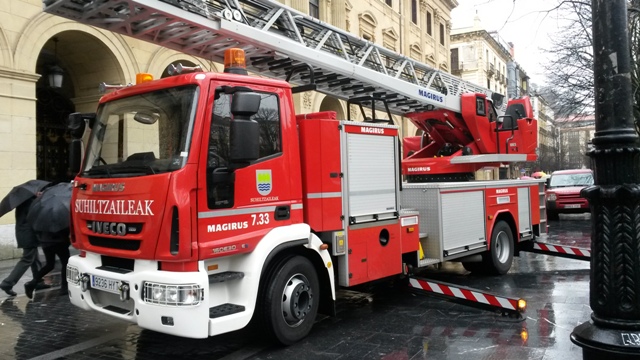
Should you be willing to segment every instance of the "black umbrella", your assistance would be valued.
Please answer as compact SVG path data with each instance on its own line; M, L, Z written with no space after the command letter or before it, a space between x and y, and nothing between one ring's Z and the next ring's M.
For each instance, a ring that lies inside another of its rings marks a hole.
M43 194L32 203L27 216L28 221L36 231L55 232L68 228L70 225L70 207L72 187L70 183L60 183L44 190Z
M15 186L0 202L0 217L11 211L29 199L35 196L37 192L41 191L45 187L50 184L50 182L41 180L30 180L25 183Z

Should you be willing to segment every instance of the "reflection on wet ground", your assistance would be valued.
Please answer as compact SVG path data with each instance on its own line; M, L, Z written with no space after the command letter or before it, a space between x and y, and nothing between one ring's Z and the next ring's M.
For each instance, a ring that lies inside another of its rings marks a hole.
M439 270L428 270L425 274L433 278L506 296L525 298L529 303L524 319L505 318L499 314L408 292L398 283L386 282L340 292L337 317L320 317L309 337L297 344L286 348L276 347L265 342L261 333L250 329L202 340L183 339L144 330L125 322L75 308L55 291L38 292L35 300L29 303L23 295L0 304L0 359L58 358L77 359L170 359L191 358L214 359L513 359L581 359L581 349L571 343L569 336L574 327L589 319L589 262L522 252L507 275L494 277L476 276L467 272L458 263L449 263ZM562 216L560 221L550 222L548 236L541 237L541 241L588 248L590 244L590 221L588 215Z

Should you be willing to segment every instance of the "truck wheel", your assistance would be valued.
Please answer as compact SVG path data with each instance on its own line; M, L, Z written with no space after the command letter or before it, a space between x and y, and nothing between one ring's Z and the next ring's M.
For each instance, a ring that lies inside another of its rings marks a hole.
M514 246L513 235L510 227L505 221L498 221L494 226L492 233L490 247L491 247L486 258L492 273L499 275L506 274L512 265L514 250Z
M276 341L284 345L290 345L307 336L313 325L318 310L320 297L318 277L313 266L309 260L301 256L294 256L284 261L272 272L267 285L263 300L263 316L264 324Z

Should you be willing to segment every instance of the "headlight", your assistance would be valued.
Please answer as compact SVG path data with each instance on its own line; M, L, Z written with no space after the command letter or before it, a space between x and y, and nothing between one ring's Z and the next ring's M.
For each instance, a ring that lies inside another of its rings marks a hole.
M556 201L556 199L557 197L555 193L550 193L548 196L548 200L551 201Z
M71 265L67 265L66 272L66 277L68 282L77 285L80 283L79 269L76 267Z
M143 299L146 303L169 306L194 306L199 304L204 298L204 290L198 285L172 285L148 282L144 282L144 286Z

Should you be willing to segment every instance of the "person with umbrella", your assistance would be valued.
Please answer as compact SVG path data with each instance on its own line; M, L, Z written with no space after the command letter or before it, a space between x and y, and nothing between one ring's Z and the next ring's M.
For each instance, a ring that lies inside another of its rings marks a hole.
M23 184L17 186L12 189L7 196L0 201L0 217L15 209L15 216L16 220L15 233L18 248L23 248L22 256L9 275L0 284L0 289L10 296L16 296L17 294L13 289L13 287L30 267L34 277L42 266L38 258L38 248L39 242L36 234L27 220L27 215L32 204L38 193L51 183L39 180L31 180ZM48 287L41 283L40 288Z
M54 269L56 256L60 259L61 265L61 287L60 294L65 296L68 292L68 285L66 277L66 269L70 254L69 248L70 244L70 219L71 183L60 183L45 190L42 195L32 205L27 218L34 230L38 231L40 236L39 241L45 255L46 263L34 276L33 280L24 284L26 296L31 299L39 281L47 274Z

